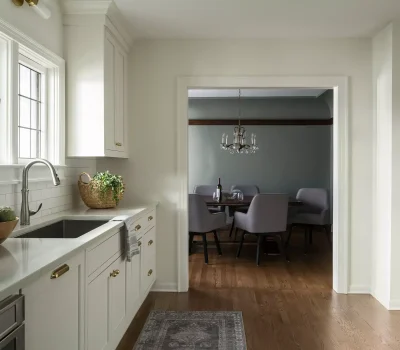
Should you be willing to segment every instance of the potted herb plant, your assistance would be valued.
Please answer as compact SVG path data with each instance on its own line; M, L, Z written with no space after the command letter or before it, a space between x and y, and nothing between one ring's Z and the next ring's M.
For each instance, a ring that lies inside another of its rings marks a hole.
M15 214L12 208L8 207L0 207L0 244L4 242L14 230L19 220L19 219Z
M121 176L112 174L108 171L96 173L92 179L88 173L82 173L79 178L78 183L81 197L84 203L90 208L96 209L115 208L123 197L125 186ZM88 178L89 182L84 182L81 177L85 175Z

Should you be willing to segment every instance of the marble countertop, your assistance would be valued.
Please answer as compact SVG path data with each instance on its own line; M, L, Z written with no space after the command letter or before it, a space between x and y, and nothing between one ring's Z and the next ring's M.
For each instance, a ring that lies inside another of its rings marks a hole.
M86 209L85 208L66 211L44 217L38 220L32 225L23 227L17 226L11 237L0 245L0 301L12 294L18 293L19 289L23 288L36 279L43 273L47 273L58 266L64 261L70 258L94 243L112 230L123 226L122 222L115 221L111 221L77 238L72 239L54 238L56 239L26 238L12 238L20 235L48 225L55 222L66 219L105 220L110 220L117 216L122 215L136 216L138 218L155 208L158 204L152 204L135 207L121 208L100 210Z

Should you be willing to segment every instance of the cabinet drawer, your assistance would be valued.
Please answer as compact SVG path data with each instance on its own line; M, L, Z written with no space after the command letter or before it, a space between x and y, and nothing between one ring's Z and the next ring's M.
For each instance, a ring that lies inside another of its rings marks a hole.
M24 314L23 303L24 299L22 295L17 295L8 298L0 302L0 340L4 337L11 331L19 326L24 320Z
M123 251L123 233L119 230L111 236L111 237L92 248L89 248L87 255L87 275L89 276L116 254Z
M145 233L142 239L143 245L144 243L143 253L145 257L145 259L149 259L154 257L156 253L156 228L154 227L149 230L149 231Z
M138 237L143 235L149 227L151 227L155 225L155 221L156 217L155 211L153 210L133 223L135 229L137 233Z
M141 290L142 294L146 293L155 280L156 276L156 261L155 256L152 258L146 259L144 256L142 260L141 271Z

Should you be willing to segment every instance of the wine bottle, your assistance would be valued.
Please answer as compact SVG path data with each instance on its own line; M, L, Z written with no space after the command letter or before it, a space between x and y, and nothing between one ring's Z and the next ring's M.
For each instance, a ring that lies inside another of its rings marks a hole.
M222 198L222 190L221 181L219 177L218 182L216 194L218 199L218 202L221 202Z

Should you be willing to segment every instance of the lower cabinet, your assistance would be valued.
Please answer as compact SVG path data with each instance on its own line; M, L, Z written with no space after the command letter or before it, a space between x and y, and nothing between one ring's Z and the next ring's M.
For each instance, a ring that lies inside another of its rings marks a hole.
M126 263L124 257L120 256L89 283L87 291L87 350L99 350L108 349L108 345L113 341L113 336L118 328L125 319L127 310L126 267Z
M25 296L25 318L26 328L25 333L26 350L70 350L75 349L80 350L84 350L84 292L83 288L84 282L84 252L64 262L51 272L43 274L40 278L22 290L22 292Z

